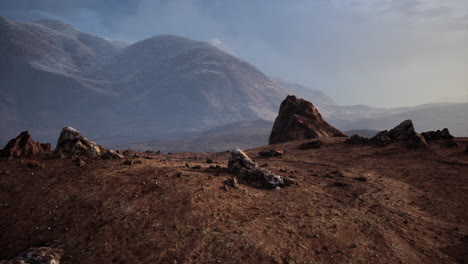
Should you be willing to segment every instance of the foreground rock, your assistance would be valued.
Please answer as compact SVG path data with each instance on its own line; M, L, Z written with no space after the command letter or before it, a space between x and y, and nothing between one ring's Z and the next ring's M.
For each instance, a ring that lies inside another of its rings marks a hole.
M275 121L269 140L269 144L274 144L278 143L312 138L327 137L345 137L345 134L325 121L313 104L303 99L300 99L290 94L281 104L278 116Z
M63 252L61 249L52 247L32 247L22 252L12 259L8 261L4 260L5 261L0 261L0 264L59 264Z
M4 149L0 151L0 155L8 157L11 156L15 157L35 155L45 153L41 143L37 141L34 141L28 131L22 131L20 135L13 139L8 142Z
M370 140L373 144L380 146L386 146L392 143L397 142L406 142L408 146L413 149L418 148L428 148L428 144L423 136L415 131L413 124L411 120L405 120L397 126L389 131L385 130L380 132L376 135Z
M123 159L123 156L115 151L109 150L99 145L83 136L79 131L71 127L63 128L58 141L57 146L54 152L57 155L63 154L71 156L73 155L76 156L101 157L107 159Z
M236 174L240 178L238 179L244 180L256 187L261 188L276 189L282 187L298 184L296 181L288 177L284 177L276 175L265 169L260 169L255 162L248 157L241 149L237 149L231 152L228 163L228 170Z

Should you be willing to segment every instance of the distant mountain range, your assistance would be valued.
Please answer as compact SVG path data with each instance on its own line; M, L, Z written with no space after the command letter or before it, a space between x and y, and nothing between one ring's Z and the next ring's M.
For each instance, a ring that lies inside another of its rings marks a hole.
M136 142L151 142L152 147L156 148L168 140L193 140L198 137L216 138L220 148L241 146L246 148L264 143L264 139L258 135L267 133L265 129L276 116L281 102L288 94L294 94L313 102L328 122L341 129L379 129L392 127L402 119L413 118L418 129L434 129L447 127L457 136L468 136L467 104L432 104L409 108L384 109L361 105L357 106L341 106L323 92L278 78L270 78L252 65L236 56L226 45L219 41L202 42L171 35L159 35L132 44L127 42L109 39L85 33L72 26L56 20L43 20L32 22L17 22L0 17L0 122L0 143L14 137L22 130L30 130L34 137L44 142L55 142L62 127L72 125L100 144L119 145ZM207 145L212 143L203 141L199 138L190 144L186 142L179 150L212 150L218 147ZM209 131L214 128L218 131L212 135Z

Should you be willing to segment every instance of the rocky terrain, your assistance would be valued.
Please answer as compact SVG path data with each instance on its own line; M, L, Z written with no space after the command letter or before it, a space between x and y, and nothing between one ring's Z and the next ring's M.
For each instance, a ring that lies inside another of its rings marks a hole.
M468 138L454 138L447 129L418 133L411 120L405 120L392 129L382 131L370 139L355 135L351 136L320 134L324 131L338 131L321 118L320 113L307 101L288 96L284 104L293 103L295 111L285 106L279 114L280 119L293 120L299 112L305 126L290 126L290 135L298 135L298 139L290 137L284 142L244 151L239 149L214 153L189 153L166 154L159 152L111 151L88 139L72 127L63 127L53 153L49 146L33 140L27 131L10 141L2 152L11 154L0 158L0 209L4 217L0 218L0 259L2 264L93 263L380 263L466 263L468 259ZM312 136L302 140L305 131Z
M48 158L48 154L15 158L0 158L0 209L4 217L0 218L0 259L11 259L28 249L61 256L60 263L240 263L426 263L466 263L468 242L468 194L468 155L464 153L468 140L460 137L453 140L461 147L448 149L444 140L429 141L429 149L410 150L400 142L383 147L361 144L354 145L344 144L345 138L321 138L321 148L301 150L300 146L312 140L293 141L245 151L260 167L298 181L296 185L274 191L256 187L240 179L233 181L237 174L228 170L229 152L208 154L196 153L162 154L126 152L124 160L83 157L84 165L71 158ZM267 151L280 148L284 154L272 157L261 157L258 152ZM45 245L54 242L57 248Z

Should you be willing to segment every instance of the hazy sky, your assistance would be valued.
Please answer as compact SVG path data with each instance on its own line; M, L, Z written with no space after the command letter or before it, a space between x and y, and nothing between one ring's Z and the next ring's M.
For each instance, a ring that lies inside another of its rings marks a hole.
M199 40L220 39L240 57L252 63L267 74L280 77L324 91L341 104L367 104L386 107L412 105L454 98L468 99L468 0L462 0L256 0L167 0L163 1L153 0L125 1L111 0L0 0L0 15L16 20L28 21L46 17L59 19L76 26L83 31L119 39L137 41L158 34L175 34Z

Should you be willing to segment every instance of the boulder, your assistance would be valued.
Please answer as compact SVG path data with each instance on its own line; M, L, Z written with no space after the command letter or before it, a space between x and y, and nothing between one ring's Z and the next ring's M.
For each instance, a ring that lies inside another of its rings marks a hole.
M444 130L430 131L429 131L421 133L421 134L425 139L427 141L438 140L449 139L453 139L454 137L452 136L447 128L442 129Z
M12 259L8 261L0 261L0 263L5 264L59 264L63 251L59 248L45 246L43 247L32 247L20 253Z
M236 174L240 179L245 181L256 187L263 188L274 189L278 188L293 185L298 183L296 181L288 177L284 177L274 174L266 169L260 169L255 162L248 157L241 149L237 149L231 152L228 163L228 170Z
M288 95L285 100L281 104L278 116L275 121L269 140L269 144L274 144L291 141L323 137L345 137L345 134L325 121L313 104L303 99L298 98L292 95Z
M109 150L99 145L83 136L79 131L71 127L64 127L62 131L58 140L56 148L54 152L57 156L63 154L74 157L86 156L89 157L101 157L107 159L121 159L124 157L122 155L112 150Z
M394 141L400 141L407 140L411 137L416 133L413 124L411 120L405 120L395 127L388 132L389 137Z
M41 154L45 153L39 141L34 141L28 131L22 131L20 135L13 139L9 141L7 145L0 152L0 156L11 157L27 156Z

